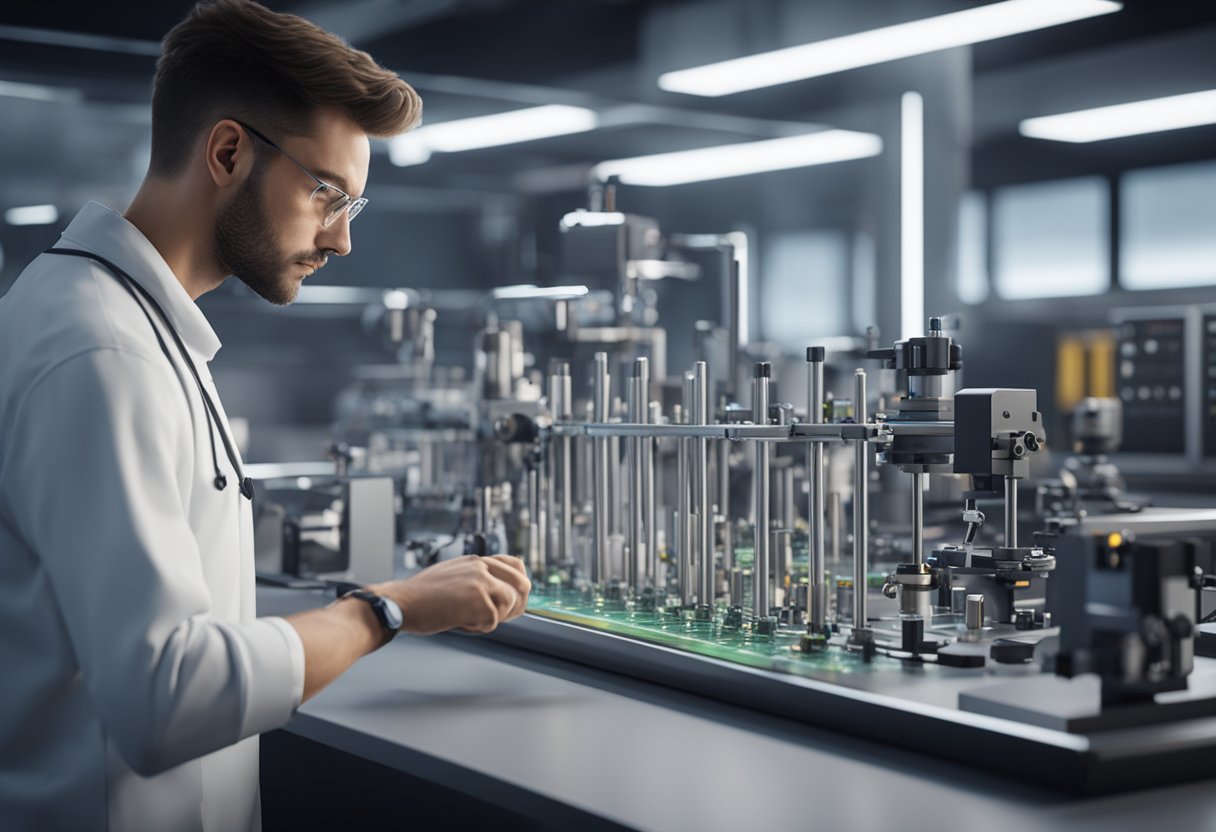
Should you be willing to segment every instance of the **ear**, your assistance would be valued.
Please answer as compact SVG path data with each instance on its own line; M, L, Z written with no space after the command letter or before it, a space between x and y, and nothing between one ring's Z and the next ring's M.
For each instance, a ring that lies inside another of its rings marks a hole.
M205 161L208 172L215 185L220 188L229 187L242 181L252 168L254 159L253 137L231 119L222 119L212 126L205 143Z

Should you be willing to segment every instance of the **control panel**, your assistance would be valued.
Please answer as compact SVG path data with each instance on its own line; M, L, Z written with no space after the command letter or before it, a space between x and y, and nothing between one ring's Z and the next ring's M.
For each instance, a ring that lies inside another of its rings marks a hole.
M1124 320L1118 327L1119 345L1117 375L1118 392L1123 404L1123 453L1185 454L1186 450L1186 317L1177 317ZM1208 337L1208 344L1216 345L1216 332ZM1212 376L1210 387L1216 387L1216 376ZM1209 346L1209 351L1216 350L1216 346Z

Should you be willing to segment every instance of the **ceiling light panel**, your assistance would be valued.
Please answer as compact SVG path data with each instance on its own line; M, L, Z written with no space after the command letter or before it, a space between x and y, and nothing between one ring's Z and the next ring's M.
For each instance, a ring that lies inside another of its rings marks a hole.
M715 97L797 81L1013 35L1119 11L1123 3L1106 0L1005 0L984 6L682 70L662 74L657 83L663 90L701 96Z

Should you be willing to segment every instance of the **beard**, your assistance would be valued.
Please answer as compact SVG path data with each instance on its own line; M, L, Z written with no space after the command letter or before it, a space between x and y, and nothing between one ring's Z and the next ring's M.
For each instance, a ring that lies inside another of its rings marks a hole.
M300 284L295 274L302 268L298 262L324 263L325 253L312 251L293 256L283 255L276 240L262 199L261 172L258 166L233 197L221 210L217 220L214 245L216 257L227 273L237 277L259 296L275 305L288 305L296 299Z

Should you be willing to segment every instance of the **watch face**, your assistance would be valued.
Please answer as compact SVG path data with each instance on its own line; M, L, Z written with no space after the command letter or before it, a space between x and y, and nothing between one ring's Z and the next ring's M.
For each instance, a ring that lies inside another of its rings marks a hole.
M391 599L381 596L381 599L385 616L385 623L394 630L398 630L402 626L403 620L402 612L398 604Z

